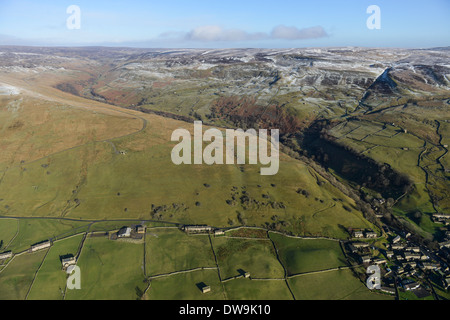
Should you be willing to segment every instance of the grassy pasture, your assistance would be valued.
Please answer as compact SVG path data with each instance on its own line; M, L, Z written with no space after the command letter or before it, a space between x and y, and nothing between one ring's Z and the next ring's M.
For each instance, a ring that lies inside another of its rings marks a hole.
M26 253L19 256L15 256L6 268L4 268L0 274L0 300L24 300L32 283L36 272L39 266L42 262L46 254L47 250L43 250L30 254Z
M2 138L0 142L0 170L12 167L18 166L23 162L28 163L62 151L94 141L100 141L140 130L143 121L121 113L104 113L93 110L78 108L67 104L57 103L35 98L21 96L20 98L0 98L0 134Z
M228 299L233 300L292 300L292 296L287 286L285 281L271 280L273 281L261 281L245 279L241 278L224 283L224 287L227 294Z
M259 226L271 223L272 216L278 216L280 221L288 221L284 228L295 233L345 237L338 225L343 224L356 228L365 226L366 222L356 210L350 214L339 205L330 210L336 198L342 199L347 207L353 207L353 202L329 184L319 187L317 175L303 163L282 154L279 173L274 176L260 176L259 171L261 166L237 165L209 166L205 165L177 166L172 163L170 156L174 143L170 142L173 130L182 127L192 130L192 124L186 123L149 114L139 114L140 120L132 111L120 112L117 108L55 92L59 102L41 102L47 116L40 119L36 130L47 130L49 126L65 127L63 133L52 127L52 139L60 139L65 147L76 147L69 150L43 150L44 158L33 159L12 167L5 172L0 188L3 200L0 206L0 214L8 216L62 216L77 219L147 219L176 222L186 224L208 224L220 227L240 225L239 212L247 224ZM241 203L240 197L234 205L227 204L235 187L242 191L246 191L253 201L250 205ZM73 122L80 112L80 117L100 117L98 128L87 123L81 128L63 121ZM66 136L82 134L83 130L88 130L86 141L66 141ZM11 131L9 146L13 147L25 138L16 137ZM152 208L161 206L166 208L155 218ZM295 192L300 188L308 190L310 197L304 197ZM144 120L148 123L145 130L140 131ZM93 106L89 109L82 107L83 102ZM284 204L281 208L273 204ZM70 109L71 103L76 107ZM40 131L34 134L39 137Z
M147 300L222 300L226 299L223 287L219 280L218 275L216 270L203 270L193 272L178 274L167 277L155 279L151 281L151 286L146 295ZM211 292L203 294L201 289L204 285L211 286Z
M37 275L35 281L28 297L29 300L59 300L63 298L62 293L65 291L67 275L62 269L60 257L65 256L69 254L76 255L79 246L82 239L82 234L62 241L55 242L49 250L50 250L44 261L42 266Z
M240 275L240 269L251 274L253 278L284 278L284 271L276 256L276 253L271 242L266 240L256 240L236 239L224 238L222 237L213 239L213 244L221 274L222 279L226 279L232 277Z
M0 247L0 252L2 252L7 249L7 247L16 234L19 228L19 220L13 219L0 219L0 242L1 240L2 244Z
M83 247L79 260L77 264L80 268L81 276L81 290L67 290L66 300L135 300L142 294L146 287L144 282L143 263L143 244L138 244L116 241L112 241L105 238L87 238Z
M280 259L287 270L288 275L293 275L307 272L324 270L332 268L335 268L347 265L344 255L338 241L315 239L316 240L297 239L286 237L278 234L270 233L270 237L274 242L277 248Z
M146 264L147 274L150 276L170 273L175 271L188 270L204 267L216 267L208 236L206 235L188 235L176 229L149 229L146 235Z
M288 279L288 281L293 292L297 300L393 300L393 297L385 295L374 293L368 290L366 286L353 276L351 270L341 270L329 272L307 275Z
M54 238L62 234L67 235L71 233L74 228L82 227L87 224L80 222L37 219L19 219L19 232L18 234L11 243L8 249L16 253L26 250L32 245L39 242Z

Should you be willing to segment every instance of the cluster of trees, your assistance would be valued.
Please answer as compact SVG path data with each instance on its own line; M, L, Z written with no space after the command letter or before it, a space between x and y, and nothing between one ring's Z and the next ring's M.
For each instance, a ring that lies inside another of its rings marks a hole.
M291 134L299 131L302 125L301 121L294 115L290 114L286 109L279 105L275 105L263 106L258 104L255 97L246 96L242 97L234 96L222 97L213 102L211 109L211 113L210 118L223 119L229 121L238 127L244 129L252 128L255 129L279 129L282 135Z

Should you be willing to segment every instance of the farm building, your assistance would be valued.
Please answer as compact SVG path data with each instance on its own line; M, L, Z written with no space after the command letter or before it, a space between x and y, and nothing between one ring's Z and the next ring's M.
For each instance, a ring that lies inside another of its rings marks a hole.
M145 234L146 231L145 226L139 225L135 228L137 234Z
M183 229L186 233L207 233L212 232L214 228L210 226L184 226Z
M118 238L127 238L131 237L131 228L129 227L125 227L121 228L118 232L117 235Z
M207 293L211 292L211 287L209 286L205 286L203 287L202 288L202 293Z
M31 252L35 252L43 249L49 248L51 246L51 242L50 241L47 241L31 246Z
M7 252L5 252L0 254L0 260L5 260L12 257L13 255L11 251Z
M72 257L65 258L61 260L62 266L64 270L68 268L69 266L77 264L76 263L76 258L72 256Z

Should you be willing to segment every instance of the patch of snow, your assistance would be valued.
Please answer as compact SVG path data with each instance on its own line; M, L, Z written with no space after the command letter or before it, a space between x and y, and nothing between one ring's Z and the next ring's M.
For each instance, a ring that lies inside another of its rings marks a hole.
M0 84L0 95L16 95L20 94L20 90L18 88L4 84Z

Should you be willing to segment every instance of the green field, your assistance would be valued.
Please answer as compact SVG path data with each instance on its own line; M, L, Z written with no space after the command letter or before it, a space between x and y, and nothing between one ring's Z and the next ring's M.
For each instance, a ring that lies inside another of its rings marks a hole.
M204 270L178 274L167 277L159 278L151 281L151 286L146 295L149 300L222 300L226 299L223 287L219 280L218 275L216 270ZM206 285L211 287L211 292L207 293L202 293L201 288Z
M252 278L261 278L268 279L284 277L284 271L281 265L277 259L275 251L271 242L267 240L245 240L224 238L223 237L213 239L213 243L219 266L222 279L226 279L240 275L240 270L250 273Z
M67 290L66 297L67 300L91 299L96 300L134 300L141 297L141 293L145 290L146 286L144 282L143 263L143 244L137 244L118 241L112 241L105 238L87 238L82 250L77 266L80 268L81 276L81 290Z
M24 254L19 256L15 256L6 268L2 269L0 275L0 300L24 300L30 288L36 273L47 252L46 249L32 254Z
M285 281L274 280L268 281L261 281L245 279L241 278L224 283L225 290L227 294L228 299L233 300L293 300L292 296L287 286Z
M341 270L329 272L299 276L288 280L296 299L301 300L391 300L394 298L389 296L370 292L358 279L353 276L351 270Z
M205 267L216 267L208 236L209 235L193 235L189 236L177 229L147 229L146 240L146 271L149 276L171 273L175 271L188 270Z
M339 242L328 240L307 240L290 238L282 236L278 234L271 233L270 236L277 247L280 259L287 270L288 275L292 275L335 268L348 265L341 249Z
M29 249L31 245L53 238L60 236L68 236L75 233L86 231L84 227L88 224L81 222L65 221L57 220L35 219L18 219L19 227L19 232L7 249L17 253ZM1 225L4 220L0 220L0 225Z
M65 281L67 276L61 268L60 257L69 254L76 254L82 238L82 234L55 241L43 261L46 250L34 254L26 253L16 257L0 274L0 293L6 299L24 299L29 290L29 300L87 299L100 300L110 299L131 300L142 298L158 300L167 299L199 300L206 299L254 300L301 299L373 299L386 297L370 293L348 270L315 273L319 271L347 266L338 241L318 239L299 239L272 232L264 232L260 229L237 229L228 231L226 236L214 237L206 235L188 235L176 228L157 227L150 225L145 236L145 242L132 242L125 240L112 241L105 237L87 237L82 248L80 257L77 263L81 272L81 290L67 290ZM118 226L126 225L126 221L93 223L92 228L103 231L117 230ZM211 286L212 292L203 294L200 289L204 285ZM343 292L330 290L328 281L332 281L334 288L341 288ZM250 278L243 278L244 271L250 273ZM41 227L52 226L44 223ZM300 276L291 276L305 273Z
M61 300L65 291L67 275L62 269L61 256L71 255L75 256L83 236L79 235L64 240L53 243L53 244L42 265L36 277L35 281L28 297L29 300Z
M0 222L0 241L1 245L0 248L0 252L2 252L8 249L10 243L13 239L19 229L19 220L11 219L1 219Z

